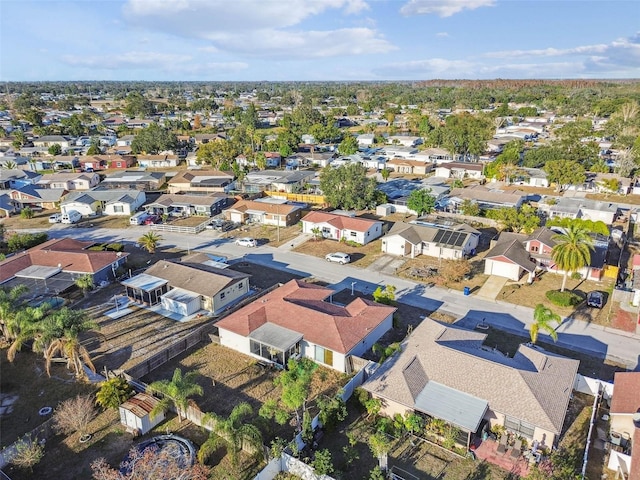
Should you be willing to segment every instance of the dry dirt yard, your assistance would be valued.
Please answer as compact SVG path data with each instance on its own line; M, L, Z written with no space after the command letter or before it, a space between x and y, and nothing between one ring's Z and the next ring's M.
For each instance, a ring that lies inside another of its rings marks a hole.
M291 241L301 233L300 227L297 225L286 227L280 227L278 232L277 226L254 224L244 225L236 229L226 232L222 237L229 238L237 238L248 237L255 238L260 246L267 244L273 247L277 247Z
M308 255L323 258L329 253L338 252L343 252L351 255L351 265L365 268L374 262L378 257L382 255L381 248L381 239L375 240L363 246L350 246L345 243L332 240L324 239L315 240L311 239L295 248L294 251Z

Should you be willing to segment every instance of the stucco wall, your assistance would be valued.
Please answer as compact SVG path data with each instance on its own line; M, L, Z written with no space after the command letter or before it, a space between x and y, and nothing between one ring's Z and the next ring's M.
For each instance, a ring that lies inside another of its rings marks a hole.
M249 293L249 279L243 279L235 283L223 290L213 297L213 308L216 313L223 309L228 305L245 295ZM220 297L224 292L224 298ZM241 283L243 287L239 287Z

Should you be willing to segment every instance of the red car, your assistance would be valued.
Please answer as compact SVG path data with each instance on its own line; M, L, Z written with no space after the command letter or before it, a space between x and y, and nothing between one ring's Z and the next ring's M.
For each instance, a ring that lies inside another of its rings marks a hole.
M151 215L144 220L144 225L149 225L159 223L160 219L160 216L156 215Z

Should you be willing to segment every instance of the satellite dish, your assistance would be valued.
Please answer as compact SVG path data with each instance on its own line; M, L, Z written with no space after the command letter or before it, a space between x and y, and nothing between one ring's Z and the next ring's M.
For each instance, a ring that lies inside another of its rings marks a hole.
M634 424L635 427L640 429L640 409L638 409L638 411L632 416L632 420Z

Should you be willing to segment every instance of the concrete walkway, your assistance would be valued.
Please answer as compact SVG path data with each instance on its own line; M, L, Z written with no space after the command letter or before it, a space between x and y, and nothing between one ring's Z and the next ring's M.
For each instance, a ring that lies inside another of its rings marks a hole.
M478 297L489 300L495 300L506 284L508 280L507 278L491 275L487 279L480 289L474 294Z
M281 251L290 251L296 248L302 244L312 239L314 235L302 233L290 241L284 243L277 248Z

